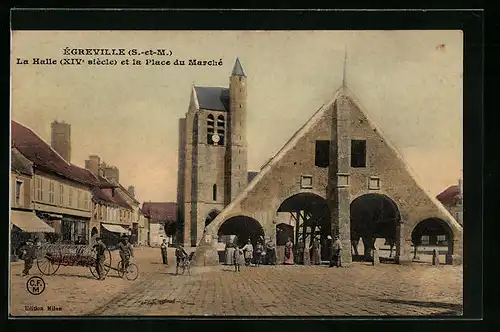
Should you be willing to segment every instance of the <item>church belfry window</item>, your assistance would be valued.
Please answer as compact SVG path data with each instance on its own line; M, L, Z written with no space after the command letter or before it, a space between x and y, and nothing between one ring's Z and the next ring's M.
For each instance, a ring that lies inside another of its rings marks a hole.
M214 134L215 127L214 122L214 116L211 114L210 113L207 117L207 143L209 144L213 144L212 137Z
M359 168L364 167L366 167L366 140L352 140L351 143L351 167Z
M207 118L207 144L212 145L224 145L225 125L225 120L223 115L218 116L216 122L213 114L209 114Z
M217 186L215 183L213 186L213 193L212 191L213 196L213 200L216 201L217 199Z
M217 118L217 134L220 138L219 144L222 145L224 145L225 124L225 121L224 116L220 115Z

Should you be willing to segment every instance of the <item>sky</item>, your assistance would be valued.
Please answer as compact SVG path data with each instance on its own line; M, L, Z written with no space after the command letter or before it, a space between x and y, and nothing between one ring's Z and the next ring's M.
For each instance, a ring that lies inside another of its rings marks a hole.
M319 107L331 100L342 81L345 53L347 85L373 119L418 176L420 184L431 194L435 196L462 177L463 115L463 36L461 31L419 31L60 31L12 31L11 118L31 129L50 144L50 123L54 120L70 122L72 147L71 162L82 167L89 155L98 154L104 162L119 167L122 186L134 185L139 201L175 201L177 181L178 119L184 117L188 109L192 85L227 87L235 59L239 57L247 77L248 109L247 117L248 169L257 171L270 157L276 153ZM65 47L80 48L168 49L172 51L172 56L115 56L63 55ZM102 59L117 59L116 66L101 66L32 65L33 58L59 60L63 58ZM145 59L170 60L181 59L222 60L222 66L144 66ZM127 58L143 60L142 65L121 65L120 61ZM28 59L29 65L17 64L17 58Z

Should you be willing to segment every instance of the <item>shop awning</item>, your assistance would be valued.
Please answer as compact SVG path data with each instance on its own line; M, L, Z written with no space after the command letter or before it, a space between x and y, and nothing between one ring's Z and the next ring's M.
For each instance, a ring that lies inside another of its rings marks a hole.
M128 229L125 228L119 225L101 223L102 226L109 231L115 233L120 233L120 234L124 233L128 233Z
M52 227L47 224L42 220L36 216L35 212L31 212L19 211L11 210L11 222L22 230L26 232L33 233L53 233L56 231Z

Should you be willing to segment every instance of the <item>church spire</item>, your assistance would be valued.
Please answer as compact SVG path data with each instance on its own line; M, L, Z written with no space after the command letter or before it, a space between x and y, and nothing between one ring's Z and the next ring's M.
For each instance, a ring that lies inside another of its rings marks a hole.
M232 75L233 76L239 76L246 77L242 68L242 66L240 62L239 58L237 58L235 64L233 68Z

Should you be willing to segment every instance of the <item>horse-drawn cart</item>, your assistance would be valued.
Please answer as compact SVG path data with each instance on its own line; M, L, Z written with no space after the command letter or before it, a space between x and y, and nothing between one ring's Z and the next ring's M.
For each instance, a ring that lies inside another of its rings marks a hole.
M66 266L75 266L88 267L91 273L95 278L99 278L96 268L96 252L93 247L85 245L46 244L44 244L37 249L37 266L40 272L45 275L52 275L56 273L61 265ZM122 261L119 261L116 268L112 268L112 257L111 252L108 248L105 252L105 258L103 264L103 273L106 276L110 270L115 270L121 278L124 276L129 280L135 280L138 275L138 269L135 264L130 263L127 269L123 269Z

